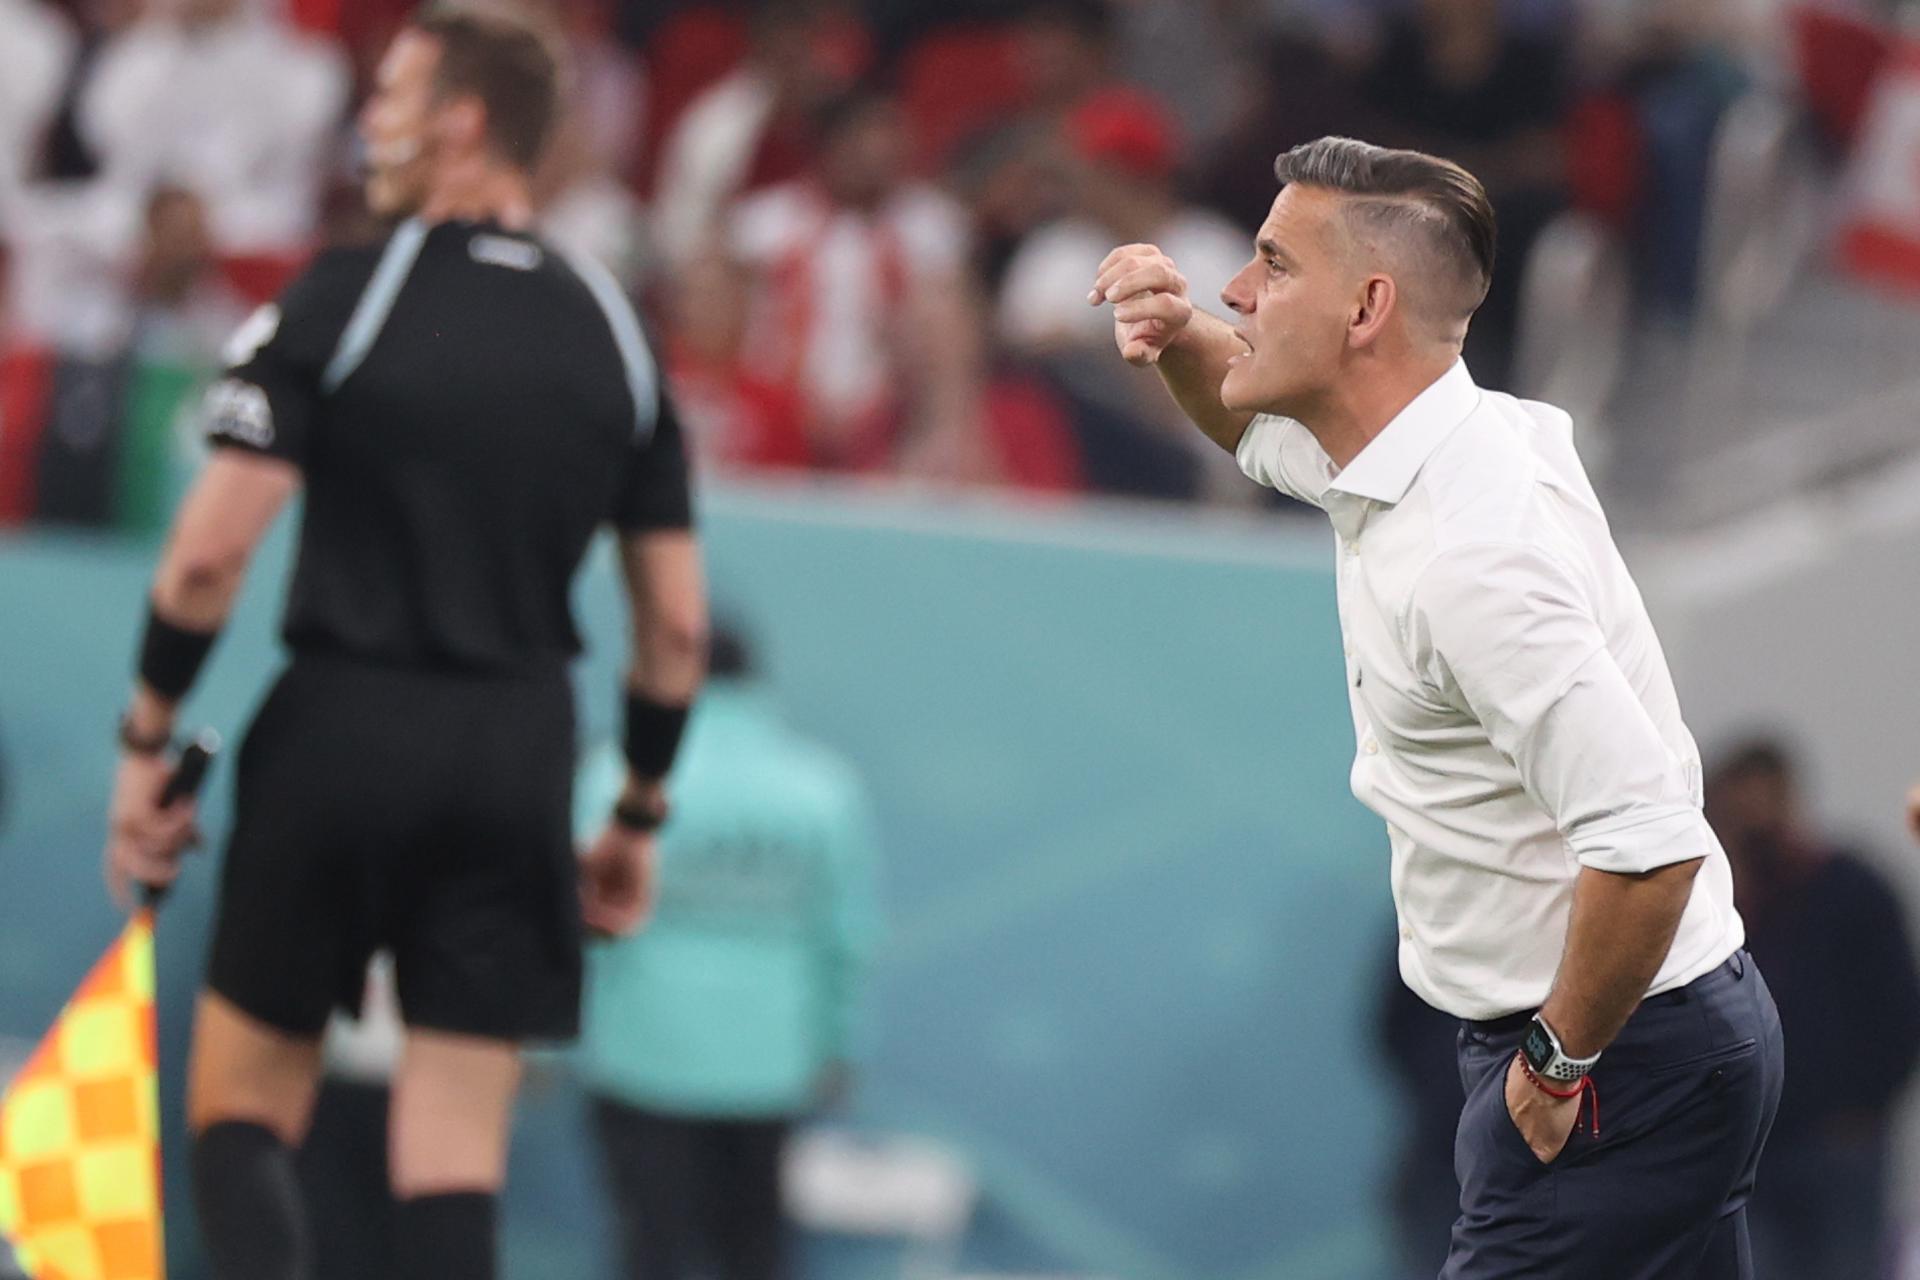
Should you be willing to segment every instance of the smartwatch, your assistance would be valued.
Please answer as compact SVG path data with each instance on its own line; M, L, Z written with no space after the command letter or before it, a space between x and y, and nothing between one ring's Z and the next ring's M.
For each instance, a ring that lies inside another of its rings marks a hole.
M1542 1080L1559 1084L1573 1084L1584 1078L1599 1061L1599 1053L1583 1059L1570 1057L1564 1053L1558 1037L1538 1014L1532 1017L1521 1045L1521 1052L1530 1070Z

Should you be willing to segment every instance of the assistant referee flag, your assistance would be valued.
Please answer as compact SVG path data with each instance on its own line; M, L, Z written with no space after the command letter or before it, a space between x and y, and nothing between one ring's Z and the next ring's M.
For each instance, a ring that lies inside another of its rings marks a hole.
M143 909L94 968L0 1101L0 1230L32 1280L161 1280L164 1274L159 1169L152 914Z

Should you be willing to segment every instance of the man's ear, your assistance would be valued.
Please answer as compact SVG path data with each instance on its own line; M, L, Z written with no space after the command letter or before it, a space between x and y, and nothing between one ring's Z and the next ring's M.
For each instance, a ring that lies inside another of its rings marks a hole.
M1350 315L1347 338L1349 347L1366 348L1375 342L1398 306L1397 286L1391 277L1383 274L1375 274L1367 277L1361 284L1355 305Z
M461 150L485 148L487 144L485 106L475 95L459 95L446 104L437 115L436 128L443 142Z

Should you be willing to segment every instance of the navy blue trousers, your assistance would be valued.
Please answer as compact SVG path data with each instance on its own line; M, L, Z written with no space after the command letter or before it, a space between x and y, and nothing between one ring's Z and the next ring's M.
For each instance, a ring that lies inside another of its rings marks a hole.
M1516 1127L1505 1104L1505 1075L1522 1038L1529 1015L1462 1025L1457 1052L1466 1099L1454 1145L1462 1205L1441 1280L1750 1280L1754 1275L1745 1211L1784 1080L1779 1012L1757 967L1744 951L1688 986L1644 1000L1594 1071L1600 1135L1591 1134L1587 1107L1565 1149L1549 1164L1539 1161Z

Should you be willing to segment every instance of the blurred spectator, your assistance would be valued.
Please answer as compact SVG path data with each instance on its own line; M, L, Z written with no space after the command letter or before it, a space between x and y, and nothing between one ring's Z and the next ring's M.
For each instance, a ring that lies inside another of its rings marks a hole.
M1787 1084L1768 1145L1768 1160L1750 1209L1756 1265L1763 1276L1873 1280L1886 1274L1890 1255L1888 1196L1894 1107L1920 1059L1920 982L1899 903L1885 880L1864 861L1811 831L1803 814L1793 761L1780 744L1762 739L1732 751L1710 779L1706 811L1734 866L1737 907L1748 926L1748 948L1766 972L1787 1031Z
M1587 12L1585 55L1600 71L1610 89L1630 105L1640 152L1640 182L1629 238L1641 298L1658 314L1683 319L1690 315L1697 295L1715 142L1724 112L1751 86L1752 78L1735 51L1752 40L1735 16L1743 6L1723 0L1660 0L1633 11L1636 21L1625 22L1618 7L1593 4Z
M795 389L758 377L744 350L750 271L727 255L715 252L697 256L676 276L668 303L667 371L694 458L704 467L806 467L810 458Z
M809 121L824 103L846 90L864 69L869 53L863 31L842 7L827 0L761 0L753 19L747 56L739 67L696 97L674 123L665 141L655 191L653 235L666 264L676 267L694 255L722 221L726 210L741 194L796 177L808 164Z
M1257 7L1242 0L1193 0L1175 5L1155 0L1120 0L1116 7L1118 61L1125 80L1156 95L1176 114L1181 130L1195 152L1204 157L1216 140L1227 131L1252 89L1263 32Z
M1262 40L1248 39L1257 57L1242 87L1237 108L1199 175L1199 193L1206 202L1252 234L1265 217L1278 189L1271 168L1276 157L1291 147L1327 135L1347 135L1371 140L1385 136L1375 109L1361 97L1356 68L1362 60L1362 50L1335 44L1325 33L1290 23L1275 30Z
M63 14L41 0L0 0L0 237L5 235L8 199L37 166L46 135L54 119L78 44L77 33Z
M534 186L541 232L562 249L597 260L630 288L643 272L641 204L627 183L645 125L646 79L641 63L615 36L612 0L543 0L554 9L569 46L573 87Z
M1394 1231L1394 1280L1431 1280L1446 1259L1452 1224L1459 1215L1459 1186L1454 1166L1454 1138L1460 1122L1462 1091L1456 1045L1461 1021L1429 1005L1413 992L1399 972L1397 944L1383 969L1377 1034L1383 1061L1390 1065L1406 1113L1398 1134L1399 1151L1391 1173L1388 1196Z
M1089 305L1086 293L1107 254L1118 245L1155 243L1178 264L1201 306L1214 299L1252 254L1251 237L1217 215L1182 203L1172 179L1180 148L1174 124L1157 101L1135 90L1113 88L1092 92L1067 114L1060 129L1072 156L1073 213L1027 237L1007 269L998 302L997 331L1010 350L1043 367L1072 400L1090 479L1096 488L1154 496L1185 496L1201 475L1217 482L1217 495L1252 496L1232 460L1186 427L1152 371L1113 371L1111 311Z
M982 361L972 296L965 274L968 245L964 216L948 197L907 178L907 134L898 108L886 97L860 91L831 103L816 116L817 162L804 177L746 198L734 211L727 249L749 274L745 350L751 353L752 375L792 408L809 463L832 469L875 470L901 463L904 449L936 441L962 447L979 432Z
M154 0L144 18L107 44L81 105L82 131L100 157L107 181L139 193L166 182L200 198L214 247L221 255L294 254L309 249L316 230L321 183L348 97L347 63L337 46L294 31L268 10L268 0Z
M1132 89L1108 89L1089 96L1067 116L1063 132L1074 157L1073 214L1033 233L1016 253L1008 269L999 299L998 328L1003 341L1030 354L1085 346L1106 351L1112 344L1112 316L1087 304L1086 292L1108 253L1118 245L1155 243L1177 263L1189 281L1191 296L1203 305L1216 304L1219 292L1252 255L1251 237L1218 215L1181 202L1173 182L1180 146L1173 122L1155 99Z
M792 1122L840 1099L849 1085L862 987L877 929L874 840L864 787L850 767L782 724L757 682L743 642L716 630L710 670L674 780L674 811L661 837L654 916L639 935L591 951L581 1061L624 1243L625 1274L639 1280L771 1280L782 1271L781 1152ZM580 790L583 819L600 822L626 774L619 752L611 746L589 762Z
M205 208L197 196L177 188L164 187L154 192L147 205L145 242L135 278L135 353L142 360L192 368L213 369L222 346L246 317L249 305L221 278L207 223Z
M1113 81L1117 33L1112 5L1106 0L1033 0L1025 6L1017 28L1017 56L1029 110L1045 117L1058 119Z
M1363 91L1386 125L1375 143L1418 148L1454 159L1474 173L1488 189L1499 220L1500 260L1488 298L1474 318L1464 354L1480 385L1505 390L1510 378L1520 287L1531 247L1541 230L1565 204L1566 158L1561 133L1568 105L1569 57L1565 42L1557 33L1523 28L1504 13L1499 0L1420 0L1407 12L1389 20L1363 78Z
M966 204L974 239L976 277L991 296L1000 294L1013 259L1032 232L1072 211L1074 194L1069 163L1057 129L1040 121L1019 120L982 132L959 149L948 177L949 185Z

